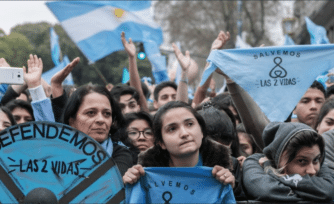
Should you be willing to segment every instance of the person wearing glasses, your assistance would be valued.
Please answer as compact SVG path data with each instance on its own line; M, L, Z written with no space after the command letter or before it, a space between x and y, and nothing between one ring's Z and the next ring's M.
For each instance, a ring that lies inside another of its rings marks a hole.
M154 138L152 128L152 123L153 119L151 115L146 112L142 111L139 112L126 114L125 117L125 128L123 129L121 134L126 136L126 139L122 141L125 145L129 146L133 159L133 164L137 164L138 156L139 153L145 151L154 145Z

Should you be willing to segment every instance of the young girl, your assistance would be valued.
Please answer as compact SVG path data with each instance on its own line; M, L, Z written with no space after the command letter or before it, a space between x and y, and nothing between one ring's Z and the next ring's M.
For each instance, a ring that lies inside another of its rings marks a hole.
M243 180L245 189L250 197L257 200L269 202L290 202L303 201L326 202L333 200L334 194L334 180L331 171L326 164L323 163L324 157L324 142L322 137L310 127L301 123L280 123L276 122L268 124L263 133L263 139L265 147L262 154L254 154L248 157L244 163L243 168Z
M137 164L138 158L138 154L141 152L146 151L146 150L154 145L154 139L152 127L153 123L153 119L151 115L148 113L144 111L140 111L140 112L133 113L129 113L125 115L125 123L124 127L121 131L121 135L125 136L124 144L130 147L129 149L132 155L134 165Z
M173 101L166 104L158 110L154 118L153 127L155 140L154 147L140 154L138 161L139 164L134 166L127 171L123 177L123 182L132 184L136 182L141 176L145 174L143 167L185 167L206 166L213 167L212 174L219 182L226 184L231 184L234 188L235 179L229 169L231 166L231 160L229 154L229 150L225 147L207 138L206 137L205 123L203 119L195 110L185 103L177 101Z

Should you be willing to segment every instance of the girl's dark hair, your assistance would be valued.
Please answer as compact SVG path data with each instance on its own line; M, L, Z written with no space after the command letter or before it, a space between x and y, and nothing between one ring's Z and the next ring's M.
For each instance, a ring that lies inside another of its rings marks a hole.
M153 129L153 117L148 113L144 111L140 111L140 112L129 113L124 116L125 121L124 126L120 131L120 136L121 140L124 144L128 146L132 146L132 143L130 139L128 138L127 133L127 129L130 124L136 120L145 120L148 124L151 129Z
M30 103L26 101L17 99L15 100L13 100L6 104L5 107L7 107L11 112L16 108L18 107L24 109L28 111L31 116L34 122L35 120L32 107Z
M207 109L211 107L214 108L209 112L215 112L220 111L225 113L226 115L224 116L222 115L219 116L225 118L224 120L228 121L226 117L224 117L227 115L232 123L233 127L233 133L229 134L229 138L227 134L223 136L219 131L218 133L213 131L213 130L210 132L214 132L212 134L208 133L208 135L212 138L217 141L221 141L224 144L230 144L231 142L231 147L230 147L232 154L233 157L238 157L242 155L240 148L239 138L238 137L235 130L236 128L236 121L234 116L232 112L227 105L215 103L211 101L209 101L202 104L196 108L196 110L200 110L199 112L205 109ZM207 129L210 126L218 126L221 128L226 126L224 125L222 126L218 123L221 121L216 120L212 120L212 118L203 116L205 119L207 125ZM217 124L215 125L212 124Z
M244 123L240 123L239 125L238 123L236 130L238 134L239 132L247 134L247 135L250 139L251 145L253 150L253 154L256 153L262 153L262 152L256 144L252 135L246 132L245 128L243 124Z
M12 126L17 124L11 112L7 107L1 106L0 107L0 111L4 112L10 121Z
M290 139L286 145L285 149L282 152L287 151L287 154L284 156L288 158L286 165L285 163L285 166L293 160L296 156L299 151L304 147L310 147L310 148L315 145L318 145L320 150L321 155L320 159L320 163L322 163L324 159L325 154L324 149L325 151L325 146L324 141L321 135L320 135L315 132L311 131L305 131L298 132L294 137Z
M114 100L109 91L103 86L96 85L92 85L88 84L90 85L85 85L80 87L75 91L73 93L69 99L68 99L67 103L64 108L63 112L62 121L65 124L69 125L69 119L71 118L75 119L78 111L82 103L85 96L91 93L98 93L107 97L110 103L112 111L112 124L110 129L109 134L112 135L116 132L118 128L122 128L124 124L124 119L120 108L119 107L118 103ZM120 138L114 137L113 136L113 141L118 141L119 139Z
M225 145L230 145L235 138L236 136L235 130L232 123L227 114L223 111L221 111L212 106L204 106L202 110L198 111L199 114L204 118L206 125L206 129L207 133L212 139Z
M325 101L325 102L322 106L319 113L316 123L315 127L317 128L320 124L326 115L333 109L334 109L334 98L330 98Z
M200 126L201 130L203 134L202 144L200 148L200 152L203 148L203 146L205 146L207 142L206 137L206 131L205 122L201 115L194 110L191 106L186 103L179 101L172 101L159 108L154 117L153 124L153 129L155 141L155 148L162 152L162 160L166 160L169 161L169 154L167 150L163 150L160 146L161 145L158 144L163 143L162 134L162 122L165 115L169 110L177 108L184 108L186 109L194 115Z

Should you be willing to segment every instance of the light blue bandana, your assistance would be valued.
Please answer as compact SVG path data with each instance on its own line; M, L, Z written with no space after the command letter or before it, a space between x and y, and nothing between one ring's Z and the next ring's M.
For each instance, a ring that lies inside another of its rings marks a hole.
M210 64L203 74L201 85L205 82L212 72L219 68L246 91L249 93L265 114L270 121L285 121L298 102L316 78L318 76L334 67L334 45L300 45L298 46L274 47L269 47L245 49L213 50L210 54L207 60Z

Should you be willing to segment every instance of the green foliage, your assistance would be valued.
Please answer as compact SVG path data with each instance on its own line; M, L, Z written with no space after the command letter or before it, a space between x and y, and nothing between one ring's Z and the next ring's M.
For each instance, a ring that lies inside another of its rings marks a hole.
M21 67L25 65L26 65L30 53L32 53L33 49L33 48L29 42L29 41L24 35L17 33L11 33L10 35L6 36L0 38L0 58L5 58L10 65L14 67Z
M104 85L104 83L94 69L93 66L98 68L107 81L109 83L116 84L121 83L122 77L122 70L124 66L128 68L129 64L127 55L125 51L121 51L113 53L98 61L93 65L89 65L87 59L69 37L60 25L56 24L54 27L55 31L59 37L59 43L61 48L62 56L67 55L71 61L76 57L80 57L80 63L73 69L72 74L75 84L79 85L90 83ZM49 30L52 25L45 22L40 23L19 25L10 30L13 36L21 36L22 39L26 39L24 44L23 42L21 47L26 53L24 60L25 65L28 58L30 53L35 54L42 58L44 67L44 72L47 71L55 66L51 58L51 54ZM10 44L3 44L0 37L0 57L4 57L12 66L22 63L14 56L16 52L12 48L21 44L16 45ZM147 76L152 77L150 62L146 59L144 60L137 60L140 77ZM22 46L27 48L22 48Z

